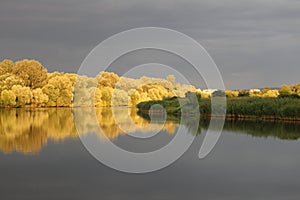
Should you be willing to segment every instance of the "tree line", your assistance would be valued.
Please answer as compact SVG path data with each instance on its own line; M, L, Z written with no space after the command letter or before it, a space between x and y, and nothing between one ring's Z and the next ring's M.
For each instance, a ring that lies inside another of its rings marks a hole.
M26 59L14 62L6 59L0 62L0 107L60 107L83 106L135 106L140 102L160 100L176 96L182 98L189 92L195 92L203 98L208 98L211 96L222 96L226 95L228 98L241 97L268 97L266 98L285 97L300 98L300 84L290 86L284 85L279 89L266 88L262 90L245 90L235 91L231 90L221 91L218 90L210 94L200 90L191 85L183 85L176 82L174 75L168 75L165 79L157 78L152 78L144 76L138 79L134 79L120 76L112 72L101 72L95 77L89 77L72 73L54 72L50 73L39 61Z
M265 88L261 90L257 89L244 90L236 91L230 90L226 90L225 93L226 97L232 98L235 97L267 97L274 98L278 97L280 98L285 97L296 98L300 98L300 84L295 84L290 86L285 84L281 86L280 89L272 89L269 87L265 87ZM214 95L217 96L219 95L218 91L216 91Z
M0 62L0 107L24 107L28 106L35 107L60 107L83 106L114 106L127 105L134 106L138 103L144 101L161 99L164 97L170 97L175 95L180 96L184 96L186 92L195 91L195 87L191 85L183 85L176 83L174 75L169 75L166 79L152 78L144 76L139 79L133 79L119 76L112 72L100 72L97 77L80 76L76 74L70 73L56 72L50 73L39 61L26 59L14 62L6 59Z

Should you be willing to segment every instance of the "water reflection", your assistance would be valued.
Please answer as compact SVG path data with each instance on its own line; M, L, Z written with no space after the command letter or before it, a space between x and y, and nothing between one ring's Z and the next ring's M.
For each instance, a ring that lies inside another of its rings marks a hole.
M224 126L224 130L228 130L234 133L239 134L246 134L250 135L254 137L273 138L275 138L285 140L296 140L300 138L300 123L294 122L287 122L257 121L253 121L231 120L226 122Z
M146 133L150 131L155 131L164 130L168 133L173 134L178 125L172 121L169 121L164 124L151 124L145 119L137 115L136 109L120 107L121 108L99 108L95 109L97 120L96 125L92 119L91 110L88 108L81 108L75 109L75 112L81 112L82 127L76 127L75 126L72 108L22 109L0 109L0 148L3 152L8 153L15 151L24 153L25 154L31 154L39 152L47 143L48 140L52 140L55 142L60 142L70 138L77 138L78 136L76 128L80 128L81 129L80 133L86 134L95 130L95 126L100 126L102 131L97 133L101 139L105 136L114 141L119 135L123 135L127 132L135 132L137 131Z
M239 120L227 119L224 124L223 130L232 132L238 134L245 134L253 136L253 137L274 138L285 140L296 140L300 138L300 122L282 122L284 121L279 122L273 121L243 120ZM199 135L204 128L204 130L209 127L210 119L205 118L201 118L200 122L192 117L185 118L184 116L181 120L179 117L170 115L172 116L168 116L167 120L172 121L177 124L183 125L188 129L189 133ZM149 121L150 119L148 115L138 112L138 114ZM197 123L199 123L198 129L196 131L194 127L197 127ZM211 120L215 120L218 121L218 118L217 118Z
M66 108L62 109L56 109L52 108L50 109L1 109L0 112L0 149L6 153L10 152L15 151L26 153L32 153L39 152L43 146L47 143L48 139L51 139L58 142L63 140L68 137L76 137L76 131L73 122L73 118L71 110Z
M98 131L97 134L101 137L105 136L111 140L115 140L118 136L123 135L127 133L137 132L137 131L146 133L149 132L154 132L158 131L163 130L170 134L174 133L176 128L179 124L172 121L167 121L163 124L157 123L151 123L148 120L137 114L137 109L133 108L121 107L104 107L102 108L95 108L94 110L90 108L82 108L74 109L75 114L76 112L77 120L81 122L78 123L76 128L80 130L79 133L86 133ZM92 118L95 116L91 113L96 113L96 121ZM100 125L100 130L96 128Z
M95 109L97 120L96 124L92 119L89 108L80 108L73 110L70 108L19 109L0 109L0 150L6 153L17 151L26 154L30 154L37 153L46 145L49 140L56 142L61 142L67 139L79 137L75 128L79 128L81 133L86 134L95 130L95 126L100 126L102 131L97 133L100 138L105 136L112 140L116 140L118 137L128 133L140 132L146 134L150 132L156 132L162 130L170 134L174 134L180 123L188 129L191 134L201 134L201 130L207 128L209 124L209 120L201 120L200 122L192 118L185 118L181 119L175 116L168 116L166 123L150 123L150 118L146 115L139 113L133 108L117 107L119 108L99 108ZM272 137L280 139L297 140L300 136L300 123L267 122L247 121L226 121L224 129L239 134L248 134L257 137ZM81 127L75 127L73 112L81 112L82 118L76 120L81 120Z

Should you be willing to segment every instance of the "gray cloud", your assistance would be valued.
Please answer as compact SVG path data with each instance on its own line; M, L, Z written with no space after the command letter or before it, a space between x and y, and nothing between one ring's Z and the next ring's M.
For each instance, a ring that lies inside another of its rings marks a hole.
M235 0L215 1L198 1L194 0L188 1L171 0L163 1L146 1L132 0L126 1L68 0L60 1L46 0L38 1L34 0L20 1L2 0L0 4L0 58L10 58L14 60L24 58L34 58L39 60L51 70L57 70L71 72L76 72L87 53L100 42L112 35L131 28L147 26L159 26L178 30L194 38L204 46L212 56L222 72L226 86L230 88L241 88L271 86L278 86L284 83L290 84L300 82L298 76L300 69L300 59L298 55L300 51L300 2L292 0L239 1Z

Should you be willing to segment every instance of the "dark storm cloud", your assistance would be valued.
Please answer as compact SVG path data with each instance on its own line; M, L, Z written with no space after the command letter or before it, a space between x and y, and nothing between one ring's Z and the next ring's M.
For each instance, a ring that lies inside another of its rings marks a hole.
M44 65L52 70L71 71L77 71L78 67L88 52L101 41L114 34L131 28L147 26L159 26L174 29L189 35L201 43L213 57L224 77L225 84L231 88L239 88L273 86L278 86L284 83L290 84L300 82L298 77L300 60L298 53L300 49L300 2L292 0L240 1L235 0L223 1L147 1L131 0L127 1L67 0L61 1L45 0L39 1L35 0L21 1L2 0L0 4L0 58L10 58L14 60L24 58L34 58L42 61Z

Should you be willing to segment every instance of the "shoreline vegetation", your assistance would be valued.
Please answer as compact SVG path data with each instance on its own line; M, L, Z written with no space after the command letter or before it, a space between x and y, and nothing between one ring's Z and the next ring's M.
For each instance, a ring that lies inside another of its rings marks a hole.
M3 60L0 64L0 108L9 108L72 107L103 107L120 106L137 107L140 112L148 113L153 104L158 104L165 108L168 115L178 116L182 115L191 116L198 110L194 108L199 106L199 110L202 117L207 116L211 116L211 106L210 101L211 97L227 97L226 119L231 119L283 121L300 121L300 84L290 86L284 85L279 89L272 89L267 87L262 90L255 89L235 91L231 90L222 91L214 89L201 90L192 85L183 85L175 81L175 75L167 75L166 79L146 77L146 76L136 79L121 77L112 72L101 72L95 77L90 77L70 73L56 72L49 73L45 67L38 61L25 59L15 62L8 60ZM218 118L218 112L212 118ZM158 109L150 112L160 112ZM225 109L220 106L220 110Z
M214 115L211 114L211 103L210 99L205 98L201 98L198 94L194 94L197 98L197 102L193 102L189 96L193 96L193 94L189 94L184 98L179 98L175 97L171 98L167 98L163 100L142 102L137 105L139 112L146 115L163 113L162 107L164 108L166 113L174 118L181 118L181 115L185 116L190 115L194 113L200 113L201 118L220 118L224 117L228 120L241 120L264 121L273 121L296 122L300 122L300 98L272 98L250 97L245 97L227 98L226 107L226 115L221 115L223 108L217 109ZM151 107L157 104L161 106L156 109ZM199 111L197 110L197 106L199 106Z

